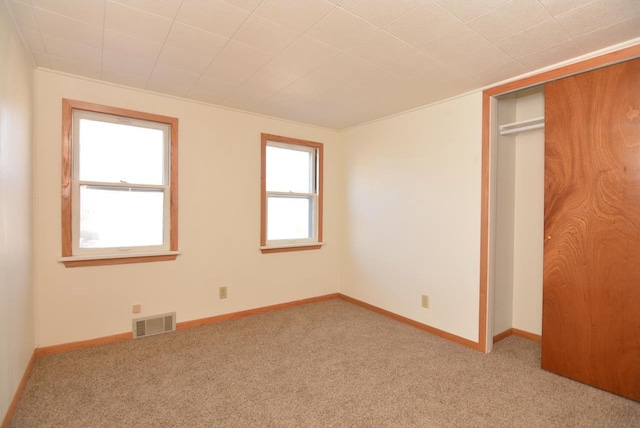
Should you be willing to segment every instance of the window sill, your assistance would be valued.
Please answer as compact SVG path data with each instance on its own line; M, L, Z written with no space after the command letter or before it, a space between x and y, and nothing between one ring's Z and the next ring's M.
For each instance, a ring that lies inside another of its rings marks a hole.
M80 256L59 257L58 261L63 263L67 268L72 267L97 266L121 264L141 263L163 261L168 261L175 260L180 253L179 251L165 251L167 252L145 253L111 254L96 254Z
M313 250L319 249L325 244L322 242L314 242L310 243L296 243L292 244L270 245L260 246L260 251L264 254L282 252Z

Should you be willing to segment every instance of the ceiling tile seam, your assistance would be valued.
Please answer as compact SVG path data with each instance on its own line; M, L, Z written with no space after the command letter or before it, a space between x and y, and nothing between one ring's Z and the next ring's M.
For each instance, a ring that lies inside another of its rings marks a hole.
M141 13L152 15L156 17L161 18L165 20L171 21L171 24L163 42L162 43L162 47L155 60L153 67L149 76L147 77L144 89L147 89L152 79L151 79L158 64L159 59L163 49L176 21L175 17L172 19L143 10L127 4L121 3L116 0L110 0L123 7L131 9L135 9ZM104 47L104 33L106 30L106 7L109 0L105 0L105 9L103 31L103 38L102 42ZM182 7L183 1L181 1L176 16L179 12L181 7ZM131 35L122 33L130 37L138 38L138 37ZM103 61L104 59L104 48L103 50ZM102 75L102 69L101 71L101 77Z
M313 72L313 69L299 77L271 95L264 99L258 102L258 105L263 104L267 102L273 98ZM220 102L225 102L230 96L248 80L254 75L256 74L271 62L273 58L242 83ZM327 63L340 55L344 53L341 49L340 52L329 58L324 62L318 65L318 67ZM350 82L344 81L348 84ZM327 93L325 91L321 93ZM324 43L319 41L317 42Z
M232 0L220 0L221 2L226 4L227 5L232 6L236 8L244 10L246 12L250 12L251 15L257 8L261 6L264 1L265 0L261 0L259 4L251 11L239 7L234 4L233 4Z
M326 13L321 17L310 27L301 34L305 35L308 33L312 30L330 14L335 10L339 8L343 9L345 11L353 16L363 19L364 18L359 17L356 15L342 8L337 4L333 4L335 5ZM307 36L310 37L312 36Z
M383 28L375 24L361 16L354 13L344 8L340 5L336 4L334 8L333 8L304 33L305 35L318 25L325 17L338 8L356 18L362 20L378 29L369 35L362 39L357 43L353 44L345 49L340 48L336 46L328 45L340 50L344 53L348 53L355 48L354 47L367 40L371 38L379 31L384 31ZM310 35L306 35L314 40L315 40L324 44L328 44L321 40Z
M110 2L115 3L121 6L128 8L134 9L140 12L147 14L154 15L154 16L168 20L175 20L175 16L174 18L169 18L165 16L155 13L145 9L142 9L133 5L130 3L123 3L122 1L118 0L104 0L105 8L105 17L106 15L106 3ZM182 7L183 0L180 1L180 7L179 5L178 12L179 12L181 5ZM177 12L176 15L177 17Z
M302 79L313 72L311 71L306 74L283 88L279 90L275 93L257 103L257 106L265 106L274 98L298 81ZM301 104L303 106L308 104L313 100L327 93L327 90L323 90L322 92L304 100ZM347 81L339 78L336 79L340 80L345 83L351 83Z
M580 35L580 37L584 37L602 30L607 29L611 27L629 22L640 18L640 17L634 17L626 19L625 19L612 24L610 24L604 27L600 27L596 29ZM585 52L579 44L575 39L573 39L576 44L580 50L584 53L588 53L590 52Z
M35 7L30 2L30 8L33 15L34 20L38 29L37 31L38 31L39 38L42 43L49 65L50 68L52 68L50 56L50 54L48 51L46 43L44 41L43 32L40 26L40 23L35 12L36 7ZM19 32L22 34L22 31ZM31 52L31 49L28 50Z
M32 15L33 13L33 19L38 27L38 35L40 36L40 40L42 43L42 45L47 56L47 61L49 64L49 68L53 70L53 66L51 63L51 53L50 55L47 49L47 45L44 42L44 35L42 32L42 28L40 28L40 22L38 21L38 17L36 14L35 7L32 2L31 4L30 2L31 10ZM31 49L28 50L31 51Z
M382 28L379 30L384 32L388 35L418 50L427 56L431 59L436 63L442 64L454 70L459 72L470 79L475 80L472 76L465 71L461 70L450 64L435 57L412 43L401 38L394 34L389 32L386 29ZM421 86L427 88L424 85L417 82L415 77L410 77L404 76L385 67L380 65L378 65L358 56L355 56L359 59L363 61L368 62L384 70L400 77L405 80L414 81ZM435 42L443 38L439 37L432 42ZM510 55L500 49L503 52L508 56L511 57ZM494 45L485 38L487 41L497 48L498 47ZM372 34L369 38L373 37ZM475 31L470 28L470 30Z
M136 41L149 42L149 40L145 39L135 36L120 32L120 31L105 28L104 31L108 30L112 33L126 37L126 38L135 39ZM147 79L150 77L141 75L143 74L130 73L123 73L128 74L134 76ZM104 49L104 40L103 42L103 51L102 49L103 59L106 52L110 52L116 54L120 54L114 51L108 51ZM104 67L108 70L117 71L112 68ZM125 56L131 57L131 55L123 54ZM160 44L159 42L150 42L155 43Z
M579 46L575 39L567 30L558 20L557 18L567 13L569 13L584 7L593 2L591 2L584 4L564 12L555 16L551 12L547 7L538 0L538 2L549 14L552 18L555 23L561 28L563 32L568 38L568 40L573 42L579 49L582 54L588 53L584 51L581 46ZM557 44L546 48L551 48L557 46L562 43ZM546 49L542 49L535 52L540 52ZM516 34L520 34L520 32Z
M356 57L358 60L362 61L391 74L406 82L411 82L423 88L428 89L428 88L414 79L403 76L393 71L362 58ZM312 70L307 73L270 96L258 103L263 105L300 80L312 73L315 70ZM373 89L356 81L352 81L338 76L334 76L336 79L348 84L370 91ZM304 101L303 104L307 104L327 93L329 90L325 90ZM338 56L342 54L349 54L344 51L328 59L324 64L325 64Z
M6 2L2 2L4 6L0 6L0 7L4 7L7 12L19 38L33 65L37 67L38 65L29 46L28 45L25 37L12 10ZM37 32L39 36L44 45L40 31ZM48 54L47 56L47 60L49 63Z
M233 40L237 33L244 27L250 18L254 15L256 10L263 4L265 0L261 0L259 4L248 14L246 18L233 34L229 37L225 43L216 55L211 59L207 65L200 74L199 76L186 92L185 97L189 94L194 87L198 84L205 75L206 70L208 70L215 61L216 59L232 41L235 43L239 43L246 46L253 47L244 43L234 40ZM224 3L235 8L240 9L236 6L223 0L220 0ZM246 80L239 84L238 83L236 88L230 93L232 93L243 84ZM226 98L219 102L224 102ZM181 8L184 1L181 2ZM272 23L274 21L268 20ZM178 16L179 10L176 16Z
M586 54L589 52L584 52L584 50L576 43L574 39L571 38L570 40L562 42L547 46L543 49L532 52L517 58L512 58L527 69L531 69L531 67L521 61L521 59L531 55L539 54L568 42L573 42L580 52L580 55Z
M512 2L518 0L512 0L498 5L488 10L480 15L474 17L470 19L466 22L461 20L461 21L466 27L471 22L494 12L498 9ZM440 4L440 0L436 0L433 2L437 4L441 7L444 7ZM449 11L445 8L446 11L455 16L452 12Z
M101 28L97 26L88 22L77 19L70 16L61 14L53 11L35 6L32 6L32 9L36 23L38 26L38 30L41 35L43 34L42 30L41 30L37 15L35 12L36 9L44 12L45 13L55 15L60 17L66 19L77 22L81 24L86 25L97 28ZM94 46L87 45L81 42L82 41L77 41L73 40L72 42L88 47L92 47ZM60 37L51 35L51 36L56 37Z
M577 6L576 6L558 14L557 16L554 16L552 12L543 4L542 4L540 0L536 1L545 9L555 18L562 15L575 11L589 5L595 1L597 0L587 0Z
M514 59L513 57L503 50L497 46L494 42L490 40L486 37L478 32L472 27L468 24L483 17L511 3L513 3L518 0L513 0L503 4L482 15L481 15L470 20L465 24L469 29L506 54ZM522 33L547 21L546 20L541 23L522 28L517 33L513 33L508 36L510 37L503 37L497 41L502 41L508 38ZM550 19L556 20L552 13L539 2L539 0L535 0L547 13Z
M323 44L341 51L325 61L323 64L343 53L343 50L316 39L307 35L307 32L313 28L329 14L339 6L335 5L321 17L307 30L301 33L285 46L272 56L269 60L237 86L232 92L225 96L221 101L223 103L230 97L249 80L268 65L281 53L296 42L298 40L304 36L308 37ZM311 70L288 84L284 87L265 99L258 103L262 103L276 95L304 77L310 73L311 73ZM275 24L283 25L257 14L255 15L259 17ZM260 4L249 16L253 15L265 1L263 0ZM234 34L234 36L245 24L249 18L248 16L247 19ZM236 41L236 43L242 43L237 41Z
M564 33L568 35L569 39L577 46L581 53L586 54L588 53L579 45L575 39L569 32L561 22L559 22L557 18L567 14L572 13L580 9L582 9L594 2L592 1L581 5L572 9L568 10L553 17L556 22L562 29ZM595 30L584 34L582 36L586 35L599 30L600 29Z
M526 56L531 55L545 51L565 43L569 42L573 42L579 49L582 55L583 54L587 53L580 47L572 36L566 30L556 19L557 18L552 16L552 18L560 27L565 35L567 36L568 40L563 41L552 45L548 45L541 49L536 50L520 57L516 58L510 55L513 59L519 62L519 58ZM515 36L520 34L530 29L542 24L543 23L533 26L510 36ZM526 68L526 64L521 64L524 65Z
M479 33L474 29L468 26L467 27L467 28L478 36L483 39L488 43L503 53L508 57L522 65L526 68L529 69L526 65L522 64L519 60L508 53L503 49L494 44L493 42L488 39L483 35ZM467 77L472 77L470 76L463 72L463 74L467 75ZM532 27L527 27L530 28Z
M362 61L391 74L405 81L409 81L415 83L424 88L429 89L413 79L401 75L391 70L360 57L355 57L359 60ZM305 74L262 101L259 103L262 104L267 102L300 80L311 74L315 70L311 70ZM339 77L333 77L345 83L357 86L365 89L370 90L367 86ZM351 55L346 51L336 48L341 51L341 52L330 58L320 65L323 65L343 54ZM327 90L325 90L304 102L306 103L327 93ZM310 36L306 36L321 43L327 44ZM442 62L440 61L436 59L436 61Z
M524 64L517 58L510 54L483 35L478 32L466 23L467 28L499 50L516 62L527 69L531 68ZM568 36L571 41L574 41L570 34L558 23L555 16L537 0L537 2L548 14L550 19L552 19L559 24L562 29ZM470 20L468 21L470 23L496 10L506 6L506 5L514 2L517 0L513 0L499 6L484 14ZM509 38L520 34L542 23L523 28L518 32L510 35ZM557 46L565 42L559 43L534 52L533 53L541 52L548 49L548 48ZM509 37L505 37L497 41L503 41ZM579 8L575 8L574 10ZM582 49L580 49L581 53Z
M409 13L422 6L419 4L404 14L394 20L383 27L377 27L388 35L415 48L433 59L435 62L443 64L461 73L466 77L475 81L472 75L466 72L466 70L460 70L450 64L440 60L419 47L410 42L403 39L385 29L390 25ZM434 0L432 3L451 16L477 35L482 38L493 46L501 51L506 55L519 63L516 58L513 57L482 35L480 34L459 18ZM392 71L384 67L378 66L386 71L390 72L407 80L415 81L415 78L408 78ZM506 3L491 9L490 11L489 11L469 21L470 22L494 11L507 4ZM443 37L439 37L433 40L434 42L441 39ZM365 40L371 38L375 33L364 39ZM369 62L363 58L357 57L360 59ZM425 86L416 81L421 86L425 87Z
M399 20L415 10L423 6L423 4L418 4L413 8L409 11L403 14L381 28L381 29L390 34L392 34L385 29L390 26ZM431 0L431 3L435 6L439 8L447 14L453 18L458 21L463 25L467 25L462 20L438 3L438 2Z
M553 14L544 4L539 1L541 0L537 0L538 4L540 4L540 6L546 10L554 19L554 21L556 17Z
M378 26L373 23L369 21L366 21L373 25L381 29L382 30L392 24L404 17L415 10L424 5L420 4L417 4L409 10L394 19L393 20L382 27ZM436 6L442 7L436 3L432 1L432 3L438 5ZM366 20L365 18L361 17L359 18ZM447 11L447 13L451 13L449 12Z
M44 72L60 75L104 85L120 88L130 91L134 91L152 95L164 98L168 98L176 100L199 104L213 108L236 112L247 115L275 119L279 121L297 124L304 124L316 128L339 132L340 129L334 127L319 125L313 123L279 117L267 114L232 107L194 99L146 89L108 81L104 81L94 78L70 73L52 69L43 69L39 67Z
M572 13L581 9L587 8L597 1L598 0L592 0L573 9L564 12L558 15L558 17ZM606 26L608 27L608 26L617 24L617 23L625 21L629 19L622 19ZM616 14L617 17L622 16L621 14L617 13ZM607 28L605 27L599 27L602 28Z
M636 44L640 45L640 37L618 44L594 51L556 63L534 69L524 73L475 89L420 106L377 118L354 125L338 129L340 132L364 126L415 111L418 111L426 107L442 104L452 100L462 98L466 96L505 84L517 81L549 71L558 69L564 66L572 64L622 49Z
M599 27L594 30L578 35L578 37L582 37L600 30L606 28L608 28L612 26L620 23L625 22L634 18L625 18L612 23L608 23L608 25ZM560 17L587 7L594 3L594 0L575 8L562 13L557 16ZM576 45L584 52L584 50L579 46L576 41ZM564 30L566 30L563 25L559 23ZM572 36L572 40L576 40Z
M413 79L398 73L384 66L375 63L367 59L351 53L356 46L374 37L377 31L358 42L360 43L354 45L347 49L343 50L343 53L356 58L360 61L362 61L391 74L405 81L412 81ZM448 65L418 48L414 45L378 26L368 21L367 22L375 26L381 31L394 38L421 51L435 61ZM339 78L337 79L342 80L348 83L353 83L349 81ZM421 86L425 86L416 82ZM361 19L365 18L359 17Z
M267 16L262 15L258 12L266 0L262 0L260 4L255 8L253 14L260 18L268 20L281 26L285 27L290 30L294 31L298 33L304 34L312 28L327 15L337 7L336 3L332 3L333 5L329 11L323 15L310 27L303 31L300 30L289 25L274 21ZM298 0L297 1L303 2L306 0ZM224 2L226 0L219 0ZM286 21L290 23L290 20Z

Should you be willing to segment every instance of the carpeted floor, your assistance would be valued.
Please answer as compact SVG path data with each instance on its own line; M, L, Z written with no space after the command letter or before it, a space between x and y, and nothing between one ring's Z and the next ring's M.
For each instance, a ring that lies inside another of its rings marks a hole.
M540 345L514 336L499 342L491 354L484 355L340 300L330 300L193 329L67 353L38 358L10 426L14 428L31 427L451 427L640 427L640 404L540 370Z

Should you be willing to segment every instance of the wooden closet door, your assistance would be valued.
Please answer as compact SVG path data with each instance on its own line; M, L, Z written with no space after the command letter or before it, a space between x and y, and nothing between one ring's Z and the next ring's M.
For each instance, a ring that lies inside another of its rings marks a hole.
M542 354L542 368L640 402L640 58L553 82L545 86L545 225Z

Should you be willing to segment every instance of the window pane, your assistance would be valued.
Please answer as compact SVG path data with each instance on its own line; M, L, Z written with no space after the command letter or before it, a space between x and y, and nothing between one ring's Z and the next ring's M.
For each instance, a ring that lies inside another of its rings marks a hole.
M312 228L312 199L310 198L269 196L268 199L268 211L267 240L294 239L307 239L313 237Z
M112 123L81 118L79 122L79 179L83 181L113 182L117 183L122 182L140 184L164 184L165 158L164 134L162 130L129 125Z
M126 248L130 247L163 245L163 217L164 193L162 189L139 189L87 186L82 185L80 189L80 223L79 248Z
M307 151L296 150L267 146L266 151L266 185L267 191L291 192L304 193L312 193L313 191L311 175L312 171L313 154Z

